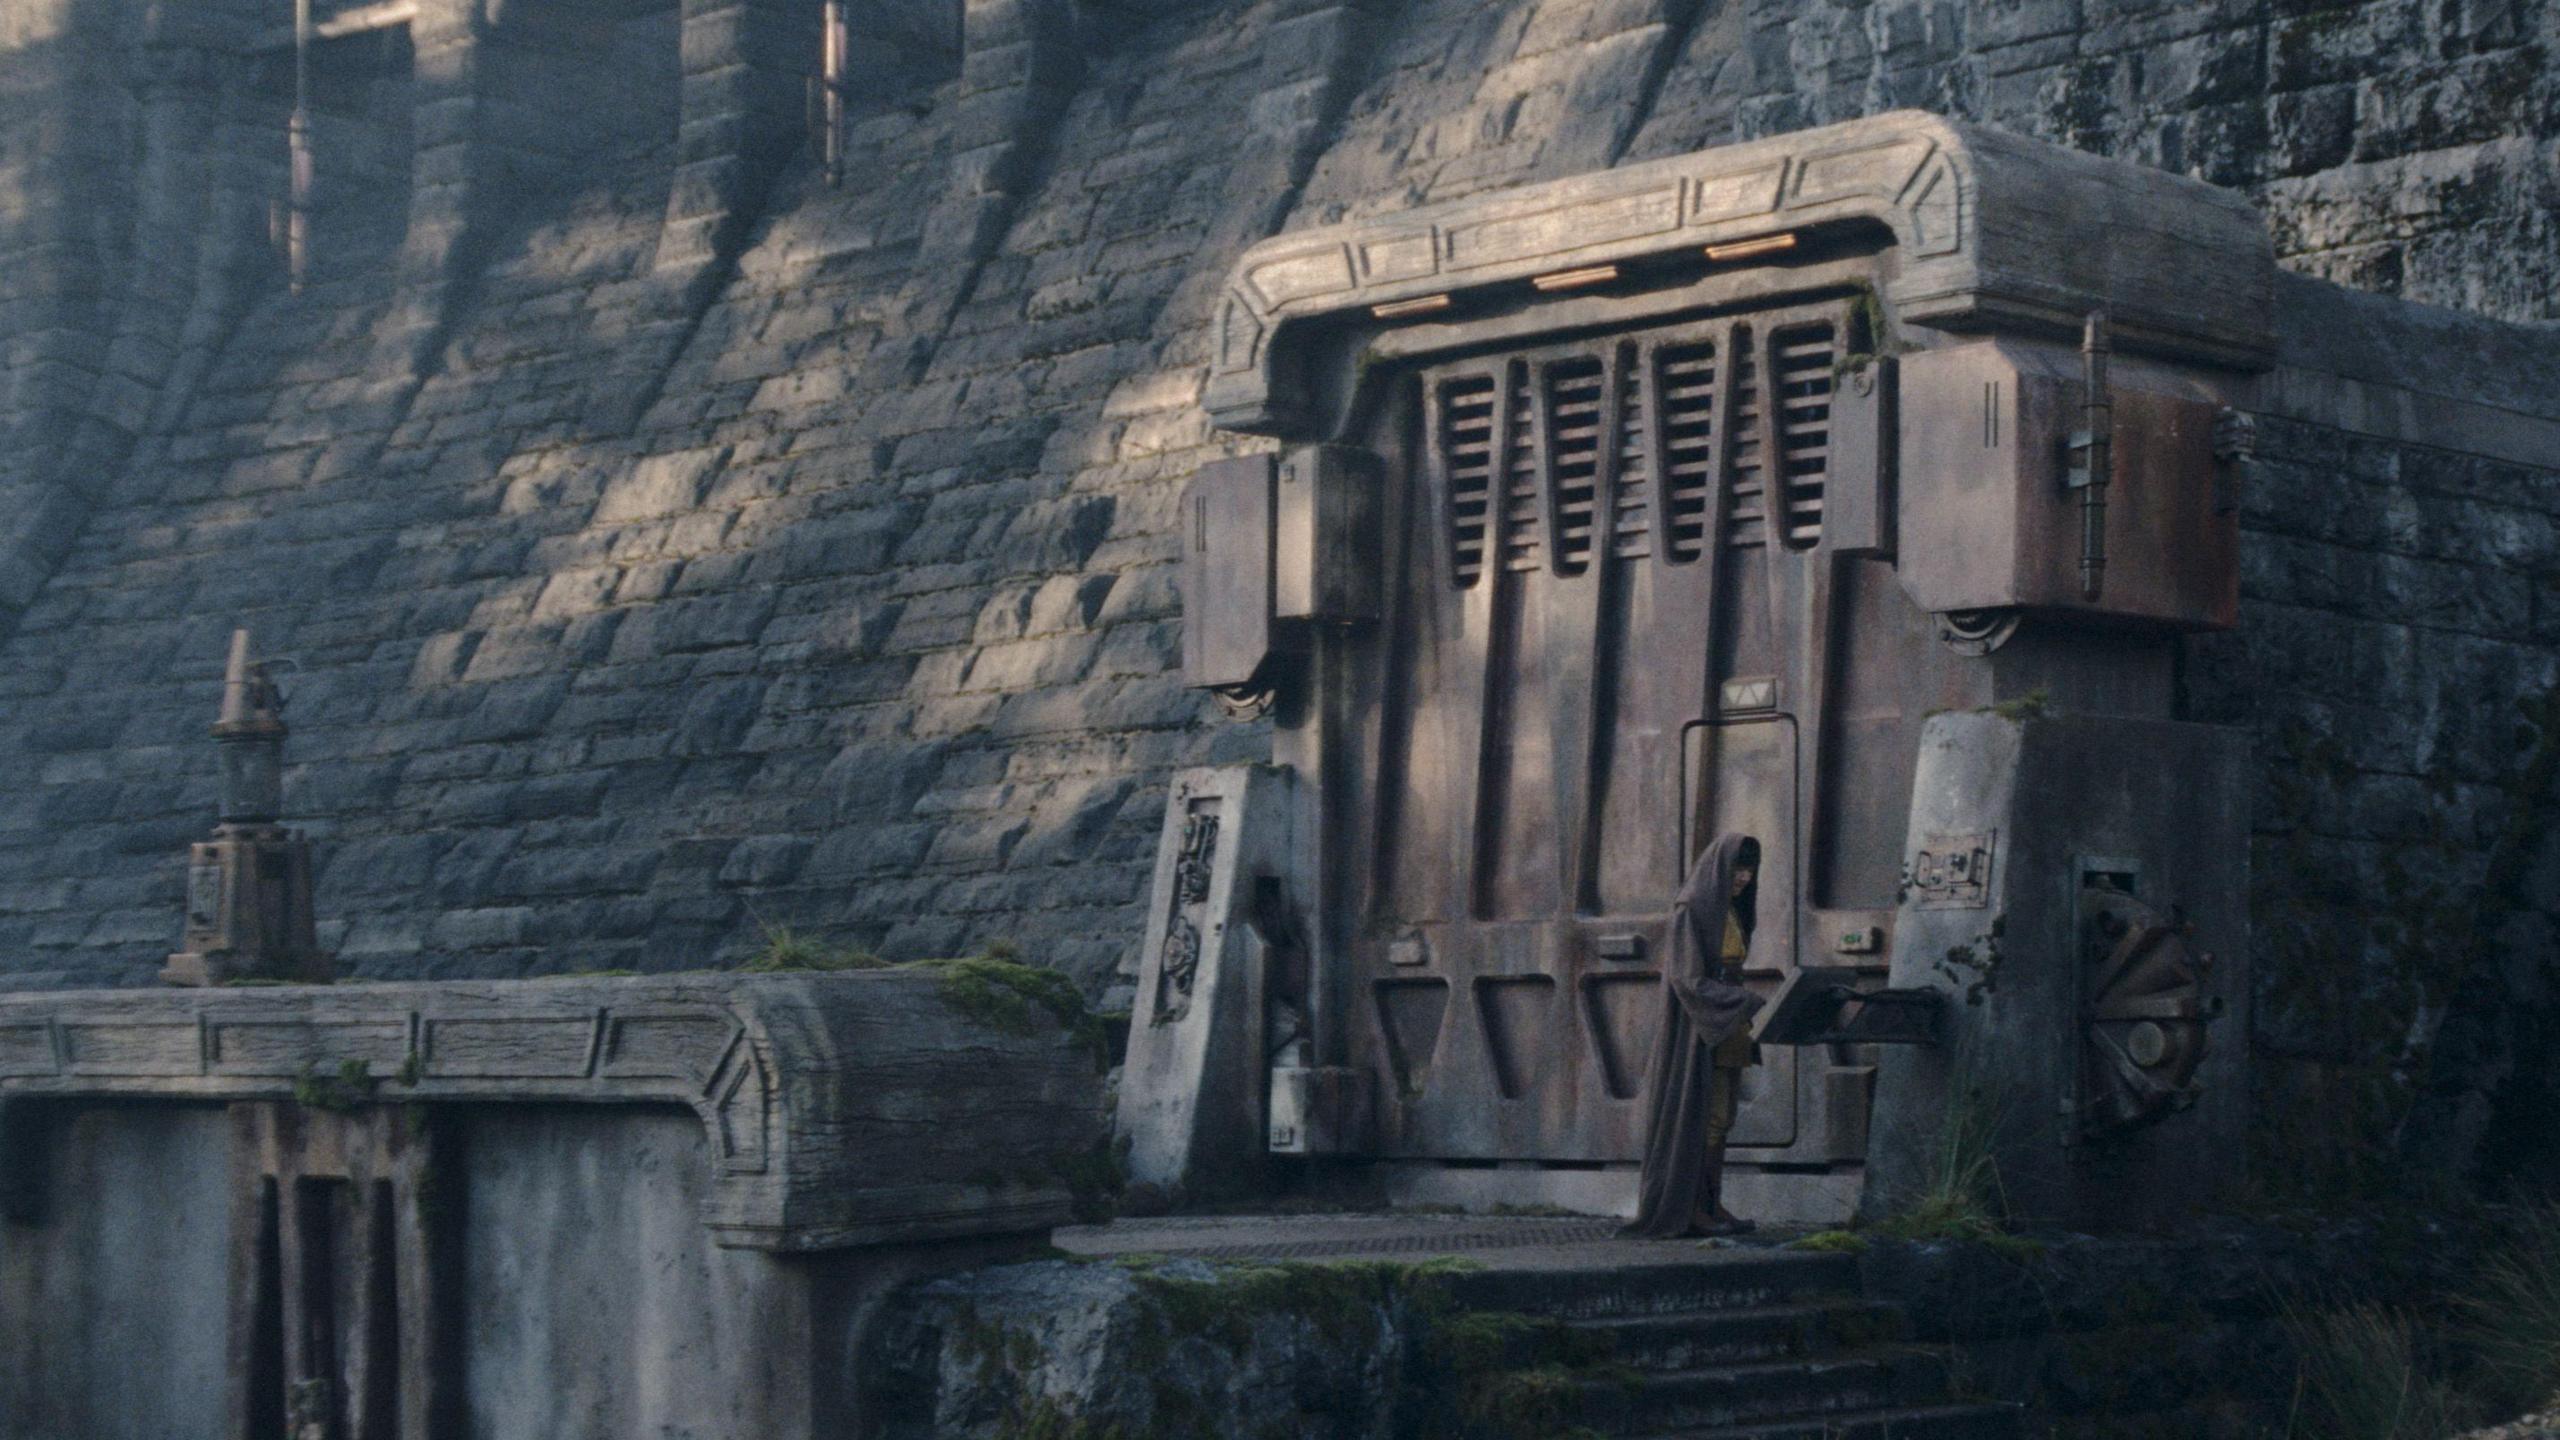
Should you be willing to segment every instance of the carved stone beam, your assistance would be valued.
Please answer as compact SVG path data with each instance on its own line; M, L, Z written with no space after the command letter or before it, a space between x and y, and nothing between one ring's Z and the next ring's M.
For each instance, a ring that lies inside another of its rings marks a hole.
M1273 238L1239 258L1220 311L1204 407L1222 428L1299 439L1323 438L1307 364L1309 341L1330 323L1360 325L1442 309L1441 299L1499 286L1529 292L1534 281L1723 246L1739 261L1753 241L1863 221L1887 227L1896 251L1883 298L1903 322L1959 330L2020 330L2075 335L2087 310L2107 307L2118 345L2136 352L2255 371L2274 356L2272 251L2261 217L2244 198L2198 181L1908 110L1857 121Z
M722 1245L794 1251L1042 1230L1070 1219L1071 1195L1062 1170L1099 1136L1098 1081L1093 1053L1036 1004L1019 1024L932 971L892 970L838 974L683 976L0 995L0 1117L31 1101L109 1099L184 1101L297 1100L331 1105L468 1103L684 1105L703 1123L716 1180L705 1221Z

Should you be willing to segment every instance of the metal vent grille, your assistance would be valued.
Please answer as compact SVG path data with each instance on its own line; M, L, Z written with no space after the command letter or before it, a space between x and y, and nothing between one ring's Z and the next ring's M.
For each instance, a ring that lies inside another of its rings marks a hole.
M1540 562L1540 491L1539 434L1530 422L1534 403L1529 367L1521 363L1509 367L1506 389L1509 402L1501 432L1505 440L1506 459L1500 509L1501 561L1507 569L1523 571L1537 569Z
M1644 384L1632 345L1619 348L1612 371L1617 429L1611 524L1612 554L1621 559L1641 559L1651 554L1651 500Z
M1836 364L1847 332L1844 311L1832 305L1705 323L1651 335L1576 342L1458 366L1426 376L1427 434L1440 470L1451 575L1460 589L1479 585L1489 565L1519 573L1547 566L1562 577L1586 574L1595 556L1680 564L1698 561L1713 539L1729 547L1815 548L1823 542Z
M1830 323L1819 323L1774 332L1772 347L1778 405L1778 432L1785 543L1791 549L1808 549L1819 543L1823 527L1825 482L1828 469L1831 405L1835 377L1836 331Z
M1564 360L1541 367L1544 396L1541 434L1547 457L1546 473L1553 504L1555 567L1559 574L1580 574L1587 568L1594 545L1607 377L1598 355Z
M1451 572L1460 587L1474 586L1480 579L1485 565L1496 424L1495 408L1496 382L1489 374L1455 378L1438 386L1436 431L1447 495Z
M1675 561L1695 560L1704 546L1709 498L1716 458L1716 392L1719 379L1718 348L1711 340L1665 347L1656 352L1656 394L1661 415L1661 439L1664 474L1666 558Z
M1730 445L1726 457L1727 493L1724 540L1729 547L1764 546L1768 537L1768 495L1762 410L1764 402L1760 375L1761 367L1748 331L1736 329L1733 347Z

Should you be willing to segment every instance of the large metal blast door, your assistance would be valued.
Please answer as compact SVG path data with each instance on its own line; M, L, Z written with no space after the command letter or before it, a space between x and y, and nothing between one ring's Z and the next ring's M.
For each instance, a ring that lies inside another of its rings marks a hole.
M1658 1026L1667 911L1690 857L1717 829L1742 828L1761 837L1768 861L1752 968L1773 985L1795 956L1800 744L1770 620L1792 591L1778 574L1810 570L1822 535L1827 428L1844 312L1837 307L1754 316L1448 363L1419 377L1419 438L1405 496L1399 593L1361 721L1364 779L1349 810L1366 902L1354 942L1350 1024L1355 1059L1380 1079L1380 1151L1388 1156L1621 1162L1641 1155L1645 1081ZM1797 1128L1791 1060L1778 1055L1748 1088L1737 1144L1785 1146Z

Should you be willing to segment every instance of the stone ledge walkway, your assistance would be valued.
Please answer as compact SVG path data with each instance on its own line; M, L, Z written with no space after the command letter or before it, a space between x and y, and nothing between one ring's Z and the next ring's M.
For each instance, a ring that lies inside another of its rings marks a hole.
M1053 1243L1076 1255L1150 1254L1208 1259L1319 1260L1323 1259L1464 1257L1491 1269L1593 1270L1672 1263L1710 1263L1764 1254L1802 1230L1761 1231L1733 1240L1623 1240L1615 1237L1618 1219L1586 1216L1522 1216L1388 1212L1345 1214L1195 1216L1135 1219L1058 1229Z

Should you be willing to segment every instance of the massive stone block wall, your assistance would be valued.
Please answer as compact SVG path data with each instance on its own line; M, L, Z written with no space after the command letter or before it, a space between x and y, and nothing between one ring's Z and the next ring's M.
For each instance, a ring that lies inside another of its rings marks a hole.
M1261 750L1180 687L1170 517L1189 471L1239 443L1210 433L1196 405L1217 288L1234 255L1264 234L1915 103L2242 186L2268 208L2289 265L2513 319L2549 318L2560 89L2547 75L2560 9L2545 3L2045 3L1705 4L1692 0L1234 0L1202 5L970 0L957 62L908 36L911 84L857 94L842 185L821 184L797 129L815 2L422 4L408 31L408 131L405 188L326 241L305 294L287 295L259 234L281 170L272 99L229 69L239 36L196 46L212 79L154 81L149 7L136 0L46 0L5 36L11 275L7 408L12 557L0 633L0 964L17 984L142 982L176 937L181 847L209 824L220 637L237 623L291 661L292 805L318 843L324 938L359 976L476 976L731 963L782 926L911 955L1015 939L1100 988L1131 954L1166 771ZM2489 498L2340 441L2298 484L2355 484L2365 512L2440 518L2296 538L2291 507L2254 513L2251 593L2273 664L2355 635L2392 642L2372 663L2412 693L2548 683L2548 586L2482 632L2517 660L2486 672L2409 637L2447 628L2405 608L2405 586L2550 573L2550 489L2520 476ZM105 380L115 336L173 322L163 285L196 274L179 327L201 358ZM102 132L45 119L73 88L143 163L114 188L80 186ZM2239 710L2275 744L2330 713L2318 673ZM2356 795L2403 794L2428 763L2376 741L2348 757ZM139 124L151 95L239 118L224 126ZM114 404L123 440L91 455L70 419ZM2521 539L2467 560L2440 555L2492 520ZM625 83L573 83L601 51ZM220 137L228 169L190 158Z
M2064 144L2198 176L2248 193L2267 211L2279 254L2291 268L2356 287L2518 320L2560 316L2548 286L2560 175L2554 164L2560 97L2550 69L2560 12L2529 0L2404 0L2335 4L2312 0L2218 0L2197 4L2118 0L2028 0L2005 4L1811 2L1722 6L1669 77L1637 153L1646 157L1908 105L1960 114Z
M2549 978L2560 965L2560 446L2543 435L2500 454L2467 453L2295 416L2259 415L2258 451L2241 484L2243 599L2240 630L2190 642L2181 660L2180 705L2193 718L2255 730L2261 764L2252 843L2253 1009L2263 1182L2276 1194L2406 1193L2411 1160L2503 1183L2551 1184L2560 1140L2550 1121L2560 1097L2543 1062L2555 1039ZM2467 438L2495 448L2496 410L2481 410Z

